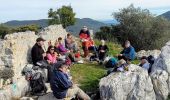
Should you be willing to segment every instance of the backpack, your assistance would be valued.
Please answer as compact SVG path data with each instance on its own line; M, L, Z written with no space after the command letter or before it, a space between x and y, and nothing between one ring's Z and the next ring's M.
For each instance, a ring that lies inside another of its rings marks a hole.
M107 63L106 61L105 67L107 68L111 68L115 67L118 61L116 61L118 60L114 58L110 58L108 61Z
M150 65L148 72L149 74L151 71L153 63L154 65L155 58L151 55L147 57L147 61L151 64Z
M37 72L33 74L30 80L31 94L34 95L40 93L46 93L47 89L47 87L45 85L44 78L41 72Z

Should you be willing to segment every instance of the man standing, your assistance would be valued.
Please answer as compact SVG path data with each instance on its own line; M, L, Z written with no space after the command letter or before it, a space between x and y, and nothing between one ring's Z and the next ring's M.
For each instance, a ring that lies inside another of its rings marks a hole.
M42 61L46 55L45 51L43 49L44 42L45 40L44 39L40 37L41 38L37 38L36 41L36 42L31 51L31 55L33 64L36 65L37 65L37 62Z
M67 70L68 66L64 64L66 63L62 62L59 62L61 63L56 63L58 64L54 65L54 68L50 82L50 85L54 95L57 99L72 98L77 96L79 98L85 100L90 100L90 97L86 94L79 88L78 87L73 85L73 84L69 78L69 76Z

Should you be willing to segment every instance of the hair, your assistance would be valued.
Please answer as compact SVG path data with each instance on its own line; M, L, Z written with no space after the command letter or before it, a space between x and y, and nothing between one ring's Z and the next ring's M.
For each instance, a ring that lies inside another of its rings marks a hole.
M51 46L48 47L47 52L48 53L50 53L51 48L53 48L55 47L51 45Z
M141 59L142 60L143 59L147 60L147 57L146 56L142 56Z
M58 41L63 39L61 38L63 37L60 37L59 36Z
M68 32L67 37L71 36L71 33L69 33Z

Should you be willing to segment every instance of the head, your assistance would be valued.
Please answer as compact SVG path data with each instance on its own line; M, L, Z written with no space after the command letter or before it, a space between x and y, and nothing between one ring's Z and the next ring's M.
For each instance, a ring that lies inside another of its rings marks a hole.
M52 45L48 47L47 53L53 54L54 52L54 45L53 47Z
M59 44L60 43L62 43L62 38L60 36L58 39Z
M127 40L125 43L125 48L126 48L130 47L131 43L130 45L130 41Z
M141 64L145 64L147 62L147 58L148 57L144 56L140 59Z
M36 42L39 46L43 46L44 44L45 39L44 39L40 37L41 38L37 38L36 41Z
M67 35L67 38L71 38L71 34L69 32Z
M64 73L67 73L68 66L66 64L62 64L58 66L58 70Z
M101 44L104 45L105 45L105 41L103 40L101 40Z
M87 31L88 30L87 26L83 26L82 30L83 28L83 31Z

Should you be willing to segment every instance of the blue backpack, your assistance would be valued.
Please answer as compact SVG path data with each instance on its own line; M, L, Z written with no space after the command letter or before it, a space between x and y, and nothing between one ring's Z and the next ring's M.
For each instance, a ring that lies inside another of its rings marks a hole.
M116 65L118 61L117 59L113 57L114 58L110 58L109 60L105 65L106 68L114 68Z

